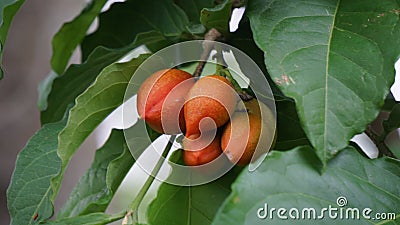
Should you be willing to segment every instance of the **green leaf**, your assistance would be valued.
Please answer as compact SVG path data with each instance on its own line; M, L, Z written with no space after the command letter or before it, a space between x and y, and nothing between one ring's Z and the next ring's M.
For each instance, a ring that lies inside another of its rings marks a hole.
M229 33L229 23L231 15L232 1L233 0L225 0L220 4L212 8L206 8L202 10L201 11L201 15L200 20L203 25L208 29L214 28L218 30L220 32L225 35Z
M66 168L71 158L78 148L94 129L116 108L123 103L125 91L131 78L138 67L149 55L142 55L125 63L116 63L111 65L104 69L93 84L83 93L77 97L75 106L70 111L70 115L66 127L59 133L59 141L57 153L61 159L62 164L60 173L52 179L52 185L58 190ZM54 194L52 197L55 198Z
M202 35L206 32L206 28L201 24L190 24L187 26L187 30L190 34L194 35L188 38L189 40L196 39L193 37L196 37L198 35Z
M116 190L133 164L134 160L125 143L124 135L122 130L113 130L107 142L101 148L96 151L94 161L83 177L79 181L73 190L68 200L57 215L58 218L69 217L88 214L96 212L104 212L111 200ZM120 162L121 160L125 160L117 167L114 166L115 162ZM110 173L114 177L108 177Z
M40 102L47 101L48 108L41 113L41 120L43 124L59 120L67 105L74 102L75 98L85 90L94 80L103 68L107 66L121 58L133 49L143 44L155 51L169 44L179 36L183 31L187 22L186 16L182 10L170 1L145 1L137 2L127 1L129 2L116 3L106 12L101 14L99 29L92 34L86 37L81 45L82 51L83 64L70 66L62 76L49 83L51 91L47 99ZM171 20L160 20L153 16L144 18L142 14L143 10L148 10L146 15L162 15ZM144 8L138 7L143 5Z
M285 97L276 85L275 85L266 68L264 61L264 54L262 50L258 47L254 41L250 26L250 23L245 14L244 17L239 24L238 30L230 34L227 43L239 49L249 56L258 66L263 73L267 80L275 97L278 96ZM242 72L246 72L242 65L242 63L238 63L240 68L241 68ZM232 54L236 54L235 50Z
M19 9L25 1L26 0L2 0L0 3L0 81L3 77L3 71L1 67L3 49L4 47L8 31L13 18Z
M385 99L384 104L382 108L383 111L388 111L390 112L397 103L400 103L398 102L397 102L392 93L393 92L389 92Z
M41 81L38 86L38 91L39 95L38 100L38 108L42 111L46 110L47 108L47 99L51 91L51 88L54 81L58 76L58 74L53 71L51 71L44 80Z
M48 82L44 89L51 89L50 95L49 93L46 99L41 99L41 102L47 102L47 108L41 112L41 122L44 124L56 121L60 118L68 105L75 102L75 98L80 95L83 91L87 89L89 85L93 83L93 82L102 70L113 62L117 60L129 51L129 50L122 49L118 51L113 51L100 47L93 52L93 53L85 63L77 65L71 65L64 74L64 75L55 79L51 82ZM39 95L47 96L40 91Z
M244 170L233 185L231 194L219 211L213 223L215 225L224 224L250 224L254 225L270 223L275 224L310 224L313 219L290 219L288 211L294 207L300 211L306 208L315 208L317 215L321 215L321 209L331 207L338 208L337 212L351 208L359 209L361 219L330 219L328 211L324 212L325 217L321 219L314 219L317 224L398 224L394 221L372 220L367 220L361 215L363 208L369 208L373 211L369 216L373 216L379 212L393 212L399 219L400 197L400 161L386 157L372 160L362 157L353 147L348 147L327 164L326 171L322 175L318 172L322 165L310 147L300 147L293 150L284 152L273 151L256 171L251 172ZM275 210L273 219L269 218L271 208L285 208L288 219L284 220L278 218ZM257 211L263 207L268 204L268 214L266 219L260 219L257 215ZM336 201L341 196L347 198L347 205L340 207Z
M70 104L75 102L75 98L85 90L96 78L100 72L105 67L118 60L135 48L143 44L149 44L157 49L163 47L166 39L161 33L154 31L148 31L150 32L137 34L135 40L127 46L116 49L112 49L101 47L97 47L90 55L85 63L76 65L71 65L64 74L48 84L51 91L48 97L43 94L48 99L42 99L41 101L48 101L48 108L41 113L41 120L42 124L48 123L53 121L57 121L62 115L63 110Z
M190 187L191 186L180 186L164 183L159 188L156 198L151 203L148 209L148 216L149 224L161 224L165 225L188 224L194 225L201 224L203 225L210 224L217 210L225 199L231 192L230 187L236 176L237 175L235 169L222 177L212 182L202 185ZM174 152L170 159L171 162L178 162L182 163L182 149Z
M245 53L257 64L264 74L269 84L274 95L277 109L277 140L274 149L279 150L286 150L291 149L297 146L308 145L309 142L301 126L296 110L294 101L284 96L277 86L273 82L266 68L264 61L264 56L263 52L255 43L251 32L249 20L245 17L240 22L238 30L235 32L230 34L228 41L229 44L241 50ZM245 69L241 67L241 63L238 64L245 73Z
M58 137L59 132L63 129L67 120L65 117L62 121L44 125L28 142L19 154L16 162L16 166L13 173L10 185L7 191L7 197L8 207L11 217L11 224L35 224L52 216L53 212L53 201L50 197L56 192L50 185L51 178L60 173L61 161L57 155Z
M275 147L272 149L279 150L288 150L298 146L309 145L309 142L301 126L296 110L294 101L287 99L276 99L277 115L277 138Z
M216 5L214 3L215 1L213 0L175 0L174 3L184 10L189 20L192 24L199 24L200 22L200 14L202 9L205 8L212 8Z
M386 133L389 133L399 128L400 128L400 103L397 103L393 108L390 114L388 119L383 122L383 125Z
M340 150L347 146L348 142L354 135L363 131L369 123L375 119L394 80L394 63L400 51L400 26L399 13L400 3L396 0L381 0L378 5L374 0L334 1L301 1L293 0L273 1L255 0L248 3L248 14L256 43L265 52L265 61L268 71L285 95L295 100L298 113L305 131L312 144L317 150L317 154L324 164Z
M103 213L94 213L86 215L60 219L53 221L48 221L42 224L47 225L67 225L76 224L95 225L99 225L108 224L121 219L126 215L124 213L120 213L115 215L110 215Z
M78 216L96 212L104 212L111 201L117 189L135 161L130 152L125 142L124 134L122 130L113 130L110 137L103 147L97 150L94 161L91 166L75 187L69 199L57 215L58 218ZM143 122L138 122L126 131L136 136L135 143L135 151L142 152L148 147L148 141L141 141L140 137L147 134L145 133L146 128ZM149 137L151 141L155 140L159 135L158 133L149 133Z
M388 138L388 137L391 133L392 132L400 128L400 102L395 102L395 105L392 107L391 112L388 119L384 121L383 122L384 133L382 135L384 141L386 141L385 143L390 150L394 155L395 157L400 158L400 140L395 138Z
M98 30L86 37L82 44L82 57L84 61L92 51L98 46L103 46L109 48L120 48L130 44L135 38L135 34L152 31L156 31L164 35L170 44L177 39L185 29L185 28L188 23L187 17L183 11L174 4L172 0L154 0L150 1L127 1L114 3L109 10L101 14L99 18L99 25Z
M180 9L169 1L162 1L161 5L169 5L163 8L158 5L154 6L155 1L143 1L137 4L130 2L116 3L106 12L100 15L100 27L96 32L86 38L81 45L83 53L83 64L70 66L62 76L54 80L54 83L49 83L51 91L47 99L41 101L47 101L48 108L41 113L41 118L42 124L57 121L61 118L66 106L74 102L75 98L85 90L94 80L103 68L116 61L138 46L145 44L151 49L156 51L170 43L170 39L174 39L184 30L185 15ZM158 20L159 17L151 17L148 23L144 23L142 12L145 8L138 8L138 4L140 5L145 4L151 15L164 15L172 20ZM121 27L122 25L121 21L125 21L125 27ZM127 20L122 20L125 15ZM116 37L122 40L115 40Z
M51 91L46 100L41 98L41 102L47 101L47 109L41 113L41 120L42 124L56 121L60 119L67 106L75 103L75 98L80 95L83 91L87 89L89 85L93 83L96 78L104 68L122 57L134 48L144 43L149 43L158 42L164 38L158 32L150 32L148 33L138 34L135 41L129 46L118 49L109 49L102 47L96 48L85 63L77 65L71 65L63 75L63 76L56 78L53 82L49 82L46 86L51 86Z
M87 31L94 20L97 17L107 0L92 0L83 10L80 14L71 21L64 24L58 32L54 35L52 42L53 50L53 54L51 60L52 69L58 74L62 74L64 71L71 56L73 52L83 39L85 36Z

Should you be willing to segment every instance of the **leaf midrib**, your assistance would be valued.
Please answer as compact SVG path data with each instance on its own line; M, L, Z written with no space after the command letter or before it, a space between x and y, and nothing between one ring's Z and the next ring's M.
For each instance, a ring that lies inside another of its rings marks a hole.
M326 60L326 65L325 70L326 68L325 75L325 97L324 101L325 105L324 114L324 133L323 137L324 155L324 160L323 167L326 167L326 163L327 155L326 157L327 151L327 131L328 133L327 124L328 103L328 88L329 68L329 59L331 48L332 35L334 30L336 17L338 10L340 2L340 0L338 0L335 9L335 11L332 18L332 24L330 28L329 38L328 40Z

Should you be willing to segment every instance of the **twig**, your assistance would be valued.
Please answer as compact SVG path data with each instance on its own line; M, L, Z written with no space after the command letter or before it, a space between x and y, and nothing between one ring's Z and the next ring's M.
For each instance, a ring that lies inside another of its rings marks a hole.
M176 135L172 135L163 152L160 158L157 162L157 163L153 169L152 173L147 179L141 189L140 189L138 194L134 200L129 207L129 211L127 213L125 217L126 218L130 217L134 213L135 218L133 220L134 222L138 222L138 210L139 206L150 187L154 180L156 175L159 171L163 164L164 160L167 156L170 150L175 139Z
M370 139L374 142L377 147L379 151L379 156L385 155L393 158L397 158L391 151L384 142L384 138L375 133L375 132L370 125L369 125L365 131L365 132Z
M205 64L214 45L214 41L221 37L221 34L217 29L213 28L206 33L204 37L203 48L203 52L201 56L200 61L195 70L193 74L193 77L199 77L201 74L204 68Z

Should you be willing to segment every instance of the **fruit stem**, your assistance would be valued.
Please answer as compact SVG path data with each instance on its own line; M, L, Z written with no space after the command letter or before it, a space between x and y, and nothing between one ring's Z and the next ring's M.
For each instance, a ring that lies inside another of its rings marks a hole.
M238 94L240 98L244 101L248 101L254 98L243 90L242 89L239 84L233 77L228 68L223 56L222 51L221 49L217 49L217 53L215 54L216 60L217 58L216 71L217 75L219 75L227 78L232 84L235 90Z
M200 77L210 53L213 48L214 44L214 41L218 39L222 35L217 29L213 28L212 28L205 34L203 44L203 52L201 56L200 61L195 70L193 74L193 77Z
M152 175L149 175L147 179L142 187L139 191L136 197L130 205L126 217L132 216L136 217L131 219L135 222L138 222L138 209L143 199L153 182L155 178L163 164L169 152L176 137L176 135L172 135L163 151L163 152L152 171Z

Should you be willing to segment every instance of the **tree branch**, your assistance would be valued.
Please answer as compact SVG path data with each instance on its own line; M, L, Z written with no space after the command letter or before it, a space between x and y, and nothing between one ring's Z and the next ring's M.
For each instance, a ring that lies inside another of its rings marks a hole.
M156 176L163 164L170 150L175 139L176 135L172 135L169 140L162 154L152 171L152 174L150 174L142 187L136 197L130 205L128 210L125 216L124 221L129 221L129 218L131 218L133 222L138 222L138 210L139 206L143 199L153 182L155 178L154 176Z

